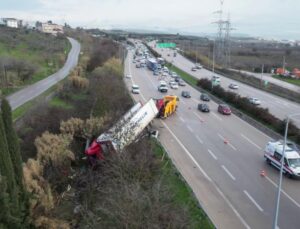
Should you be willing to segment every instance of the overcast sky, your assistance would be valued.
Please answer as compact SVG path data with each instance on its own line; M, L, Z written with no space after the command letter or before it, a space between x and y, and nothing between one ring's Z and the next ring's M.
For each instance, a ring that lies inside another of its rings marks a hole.
M57 23L62 23L66 22L72 26L82 26L87 28L96 27L104 29L118 28L129 29L141 29L183 33L186 32L198 34L205 33L213 33L217 30L216 25L212 23L218 19L217 14L212 13L220 8L220 0L0 0L0 17L14 17L27 20L40 20L42 21L51 20ZM235 33L272 38L300 39L300 0L224 0L224 20L230 14L232 25L235 29Z

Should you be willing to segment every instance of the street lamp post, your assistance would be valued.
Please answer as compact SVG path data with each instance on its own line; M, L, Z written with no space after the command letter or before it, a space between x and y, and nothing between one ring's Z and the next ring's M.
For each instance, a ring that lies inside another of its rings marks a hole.
M287 139L288 127L290 118L296 116L300 115L300 113L294 113L296 114L287 115L285 130L284 138L283 149L281 161L280 173L279 180L278 188L277 192L277 196L275 212L273 224L273 229L277 229L278 227L277 225L278 221L278 217L280 201L281 189L282 183L283 165L284 165L285 151Z

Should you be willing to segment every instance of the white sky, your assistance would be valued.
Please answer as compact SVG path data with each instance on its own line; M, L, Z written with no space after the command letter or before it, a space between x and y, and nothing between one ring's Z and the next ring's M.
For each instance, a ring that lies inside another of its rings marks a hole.
M220 0L110 0L4 0L0 0L0 17L14 17L27 20L39 20L43 21L50 20L59 23L67 22L73 26L108 28L127 28L153 30L172 32L209 33L216 32L216 25L211 23L217 20L217 15L212 13L220 8ZM267 37L269 38L274 37L300 40L300 0L224 0L224 20L230 12L230 15L233 27L236 28L236 33Z

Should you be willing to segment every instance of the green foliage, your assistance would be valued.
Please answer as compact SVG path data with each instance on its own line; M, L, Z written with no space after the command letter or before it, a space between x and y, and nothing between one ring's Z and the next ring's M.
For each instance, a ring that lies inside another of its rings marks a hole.
M22 165L22 161L18 139L18 138L14 129L12 121L12 115L11 108L7 100L6 99L2 99L1 107L3 123L4 123L4 127L9 151L13 166L17 184L20 188L21 189L23 189L22 178L23 180Z
M19 202L19 197L18 199L19 193L18 188L16 184L15 177L15 175L11 159L7 142L5 133L5 129L2 117L0 119L0 171L1 175L6 177L9 196L10 198L11 207L10 209L13 216L19 217L20 215Z

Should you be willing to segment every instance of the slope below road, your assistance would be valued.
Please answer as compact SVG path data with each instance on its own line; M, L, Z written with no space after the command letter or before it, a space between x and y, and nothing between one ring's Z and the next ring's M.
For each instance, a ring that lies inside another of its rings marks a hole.
M25 103L38 96L57 83L66 77L69 73L77 64L80 51L80 43L75 40L71 38L68 38L72 46L72 48L69 53L68 56L67 60L63 67L57 72L40 81L36 83L26 87L19 91L7 97L8 100L13 110L17 108Z

